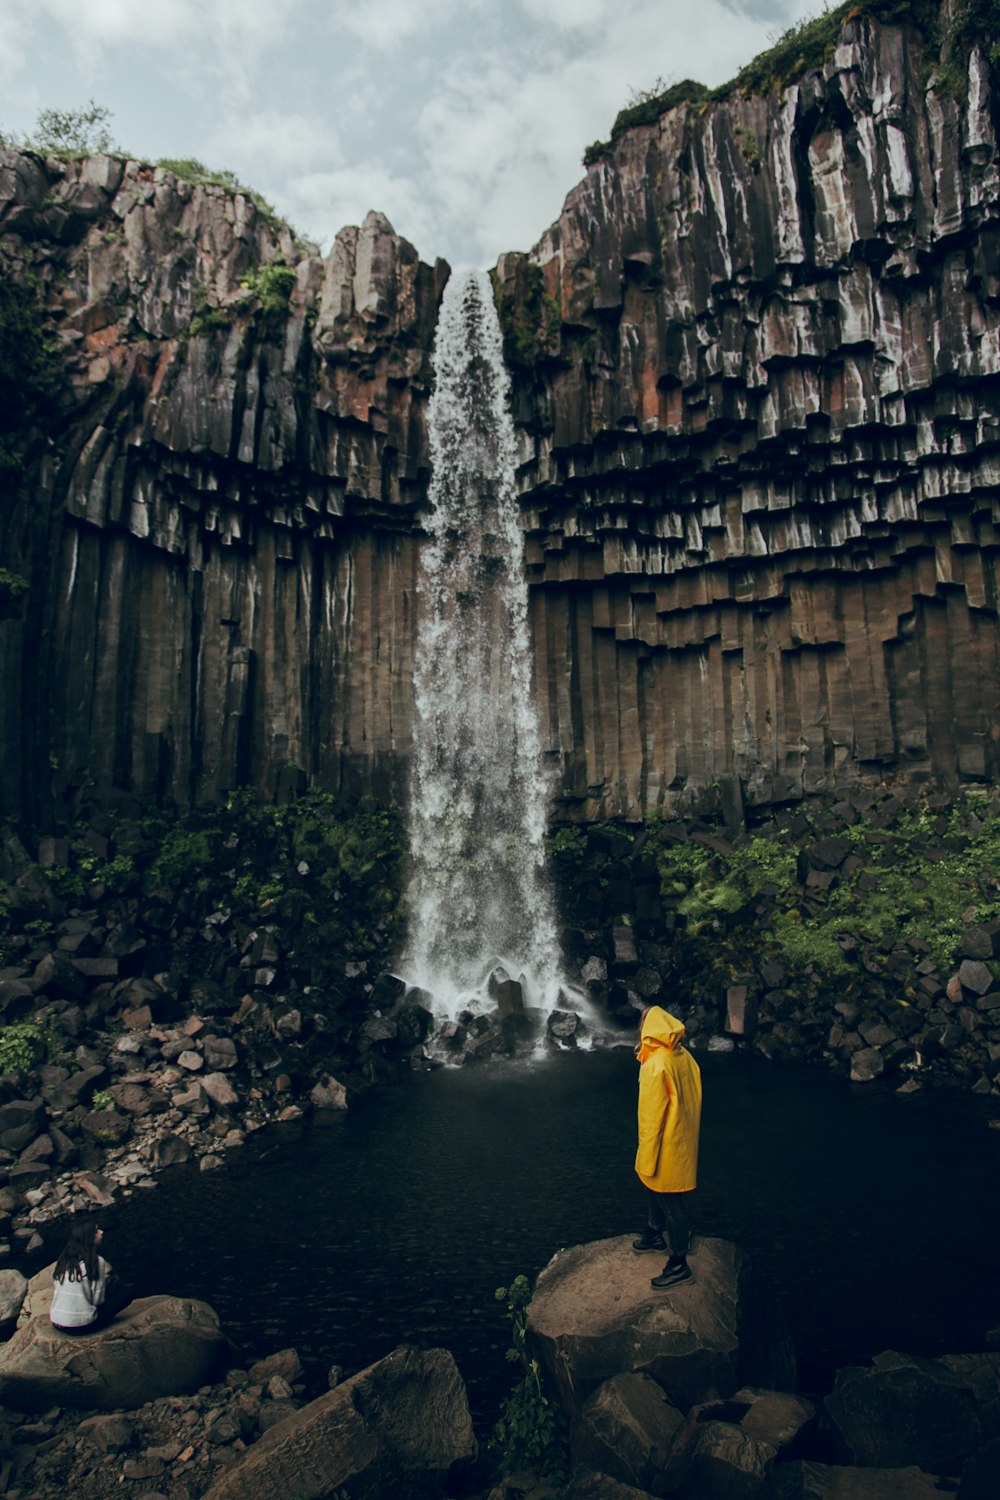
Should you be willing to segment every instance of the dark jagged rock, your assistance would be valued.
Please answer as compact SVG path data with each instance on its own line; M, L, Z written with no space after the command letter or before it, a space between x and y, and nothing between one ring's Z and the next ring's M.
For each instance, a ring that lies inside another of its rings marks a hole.
M328 1495L341 1488L368 1494L389 1493L401 1486L404 1475L428 1471L442 1474L475 1456L477 1449L464 1386L452 1356L445 1350L418 1351L404 1348L391 1354L270 1428L263 1437L207 1490L204 1500L271 1500L275 1494Z
M633 1254L629 1236L561 1250L539 1276L529 1311L529 1335L568 1412L578 1413L590 1394L607 1379L622 1373L651 1374L674 1404L683 1409L712 1396L726 1398L747 1382L788 1390L793 1385L794 1365L790 1343L774 1304L754 1277L748 1257L737 1247L720 1240L698 1238L691 1259L695 1279L667 1295L651 1291L647 1258Z
M625 1373L605 1381L585 1403L572 1434L572 1454L575 1466L606 1473L621 1481L654 1494L666 1493L666 1482L672 1475L670 1463L675 1441L684 1427L684 1416L670 1403L661 1387L648 1375Z
M737 828L747 807L855 786L872 776L994 778L1000 772L997 619L993 573L1000 424L1000 191L990 70L974 48L960 98L935 76L917 27L852 13L823 65L779 91L683 103L618 135L531 254L503 256L495 278L513 374L538 702L567 817L600 818L713 805ZM409 752L416 564L428 465L425 419L433 329L447 266L425 266L379 213L340 233L326 261L263 218L248 197L105 156L70 163L5 148L0 154L0 244L14 279L35 278L45 330L65 351L63 404L33 441L23 495L0 520L2 563L29 578L31 607L5 620L0 669L12 720L0 764L2 804L32 810L95 783L190 805L247 781L280 798L315 780L347 797L402 786ZM281 259L296 272L286 308L263 306L253 276Z
M839 1371L831 1394L824 1403L825 1417L839 1454L846 1463L876 1467L910 1466L950 1474L983 1442L989 1430L984 1426L983 1387L989 1388L995 1418L1000 1355L978 1357L987 1364L951 1371L945 1362L889 1352L876 1356L871 1369L851 1367Z

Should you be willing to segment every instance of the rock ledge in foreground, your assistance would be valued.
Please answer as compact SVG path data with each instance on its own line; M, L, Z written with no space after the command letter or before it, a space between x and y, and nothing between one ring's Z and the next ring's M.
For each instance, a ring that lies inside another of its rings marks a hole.
M464 1384L450 1351L439 1349L421 1351L403 1346L293 1414L269 1431L205 1492L204 1500L323 1500L335 1492L371 1496L396 1493L403 1473L418 1471L445 1473L454 1465L475 1458L477 1448Z
M577 1416L588 1396L604 1381L617 1374L633 1372L651 1374L676 1406L686 1410L694 1403L729 1396L745 1383L786 1391L795 1388L793 1348L773 1298L754 1273L749 1256L736 1245L714 1238L698 1238L690 1258L695 1280L663 1294L652 1291L649 1278L660 1268L655 1257L633 1253L630 1235L560 1250L539 1276L529 1310L528 1333L568 1412Z
M0 1348L0 1403L20 1411L38 1412L57 1406L77 1410L132 1410L162 1396L189 1394L205 1384L227 1344L214 1310L203 1302L166 1296L136 1299L103 1330L82 1336L68 1336L55 1331L46 1315L34 1317Z

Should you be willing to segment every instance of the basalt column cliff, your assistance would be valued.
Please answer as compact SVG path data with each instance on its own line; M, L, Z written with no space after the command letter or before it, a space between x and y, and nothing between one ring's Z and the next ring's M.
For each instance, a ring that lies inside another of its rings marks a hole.
M592 818L692 807L729 789L756 803L848 788L866 777L996 778L1000 769L1000 671L996 580L1000 491L1000 212L995 93L981 53L971 50L964 87L943 86L918 30L859 16L847 21L822 67L770 93L681 101L603 150L531 256L505 255L495 277L512 373L542 735L563 815ZM4 565L30 582L3 622L5 803L65 793L89 780L189 803L247 780L272 793L304 777L349 793L404 786L412 710L414 581L428 473L424 416L434 322L447 267L426 268L378 215L340 236L326 263L262 220L247 199L107 157L69 165L12 152L0 158L0 248L67 352L61 397L35 425L18 493L1 518Z

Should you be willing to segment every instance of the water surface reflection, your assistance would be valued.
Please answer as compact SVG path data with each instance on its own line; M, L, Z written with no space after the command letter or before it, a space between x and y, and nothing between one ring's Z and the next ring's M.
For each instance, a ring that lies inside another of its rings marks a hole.
M455 1351L479 1415L492 1414L511 1377L502 1357L508 1331L493 1290L521 1271L533 1276L561 1245L628 1232L642 1222L641 1190L632 1172L636 1065L628 1049L421 1075L381 1091L333 1123L262 1132L216 1174L183 1167L166 1174L158 1191L138 1195L108 1214L110 1256L131 1270L142 1291L167 1290L204 1298L217 1308L229 1333L252 1353L293 1344L317 1372L332 1363L357 1369L403 1341L445 1345ZM835 1367L890 1346L924 1354L975 1347L1000 1320L1000 1278L994 1253L1000 1234L1000 1196L996 1192L1000 1132L987 1130L977 1102L942 1093L901 1099L876 1089L848 1085L815 1069L770 1065L750 1056L703 1056L705 1110L697 1227L751 1247L782 1299L798 1346L802 1387L824 1390Z

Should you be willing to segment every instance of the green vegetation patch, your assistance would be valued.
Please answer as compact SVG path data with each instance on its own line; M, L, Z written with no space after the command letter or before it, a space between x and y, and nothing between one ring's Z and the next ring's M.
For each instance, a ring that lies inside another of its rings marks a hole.
M683 103L701 112L712 102L724 100L737 93L746 96L780 90L829 61L844 23L858 16L870 16L886 24L913 24L925 39L940 82L959 98L965 93L969 55L975 45L981 47L996 76L1000 71L1000 0L956 0L946 31L942 35L938 0L850 0L790 27L771 46L748 62L731 80L713 89L689 79L662 89L657 85L636 95L616 117L609 140L590 144L582 160L587 167L607 156L615 143L634 126L655 124L661 115Z
M263 218L275 228L290 227L273 206L263 195L247 185L234 173L227 169L214 169L195 158L174 159L161 157L155 164L179 178L194 185L217 186L234 195L239 194L249 199Z
M527 1343L527 1312L531 1299L530 1285L525 1275L518 1275L510 1285L496 1289L496 1300L504 1303L512 1326L512 1345L506 1352L506 1359L522 1366L524 1375L504 1402L490 1440L490 1448L498 1459L501 1474L506 1477L520 1470L527 1470L546 1480L559 1484L565 1482L569 1456L565 1419L558 1405L546 1392L539 1361L529 1350Z
M889 829L862 820L838 833L851 847L825 895L815 891L804 901L799 843L788 835L754 836L721 853L719 847L689 840L661 846L657 858L662 894L685 921L675 955L696 998L711 999L739 970L749 970L770 959L780 960L791 973L842 987L842 999L864 999L880 986L888 952L901 943L928 954L944 973L956 964L962 930L1000 916L1000 809L961 798L945 816L922 807L902 812Z
M491 272L495 303L503 337L505 359L508 365L532 368L542 359L553 356L558 351L561 328L561 311L558 300L546 291L541 267L530 261L525 267L526 283L524 295L519 298L506 294L495 271Z
M0 474L22 475L34 434L42 420L50 415L56 403L61 381L62 352L48 334L37 284L29 274L15 280L11 264L0 254ZM17 590L17 583L8 581L8 590Z
M0 1029L0 1074L27 1073L57 1055L61 1048L63 1040L62 1034L53 1020L14 1023Z

